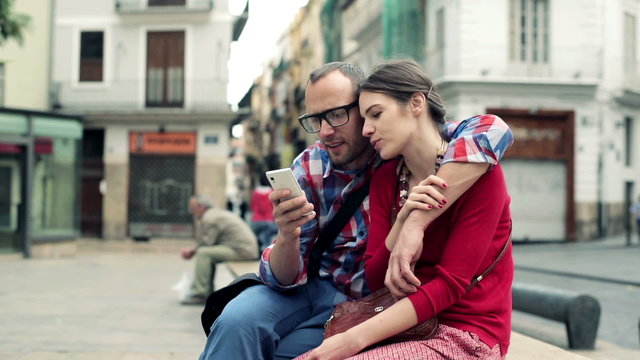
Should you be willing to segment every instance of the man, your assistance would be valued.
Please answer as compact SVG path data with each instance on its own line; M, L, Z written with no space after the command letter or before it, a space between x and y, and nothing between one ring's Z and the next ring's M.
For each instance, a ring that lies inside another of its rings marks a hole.
M259 285L249 288L229 303L213 326L201 359L291 359L317 346L322 342L323 326L336 304L350 298L359 298L368 291L364 282L363 256L366 244L369 204L366 198L351 220L325 252L321 260L320 277L307 277L306 268L311 248L320 231L336 213L347 196L365 183L381 162L368 140L362 136L363 119L359 115L357 85L366 76L359 67L344 63L329 63L310 73L305 97L308 114L299 119L306 131L318 134L319 142L311 146L295 159L292 168L306 196L283 201L289 194L289 190L276 190L270 195L279 232L275 242L263 252L260 270L261 277L268 286ZM455 200L485 172L489 163L495 163L511 143L511 134L507 126L502 122L491 124L477 124L452 141L444 161L477 161L485 164L447 163L438 174L450 184L444 193L447 199ZM491 148L497 144L488 141L474 141L488 131L501 132L502 141L498 149ZM425 226L444 209L416 217L412 220L417 226ZM421 231L419 238L413 238L412 251L406 252L410 259L421 244L422 235Z
M190 291L190 295L180 303L187 305L200 305L204 304L208 296L213 290L213 286L216 264L220 262L236 260L252 260L257 258L258 253L257 240L251 229L240 217L229 211L215 208L210 198L205 195L198 195L190 198L190 210L197 223L197 247L182 249L182 257L188 260L195 256L196 260L194 278Z

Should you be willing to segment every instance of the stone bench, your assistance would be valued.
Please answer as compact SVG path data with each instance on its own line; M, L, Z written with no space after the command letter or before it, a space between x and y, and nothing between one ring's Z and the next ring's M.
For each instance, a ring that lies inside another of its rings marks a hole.
M526 360L543 359L566 360L588 360L589 358L573 353L561 348L513 331L511 332L511 342L508 353L506 357L507 360Z
M249 260L247 261L228 261L224 263L227 267L233 277L237 277L246 273L253 272L258 272L259 268L260 260Z
M594 349L596 340L601 311L599 302L592 296L540 285L514 282L512 287L513 301L513 309L563 323L565 324L569 348L574 349Z
M566 360L588 360L588 358L568 351L558 347L516 332L512 332L510 348L506 358L508 360L534 360L543 359ZM259 269L259 260L251 261L230 261L225 263L232 276L236 277L249 272L257 272Z

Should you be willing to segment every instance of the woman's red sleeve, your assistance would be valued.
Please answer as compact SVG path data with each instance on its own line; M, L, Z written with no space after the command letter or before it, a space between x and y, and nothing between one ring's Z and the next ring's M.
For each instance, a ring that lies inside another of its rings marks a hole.
M384 164L374 173L371 181L369 198L370 206L370 225L368 231L368 237L365 255L365 278L369 289L374 291L384 286L384 281L388 265L390 253L385 244L386 239L392 227L391 220L391 215L393 204L395 200L394 193L397 176L395 170L398 161L391 161Z

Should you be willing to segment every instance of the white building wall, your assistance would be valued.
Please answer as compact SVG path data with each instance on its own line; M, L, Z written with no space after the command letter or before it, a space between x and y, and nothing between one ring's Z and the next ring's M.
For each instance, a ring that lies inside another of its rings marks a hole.
M508 2L497 0L484 1L481 7L476 1L460 1L459 27L452 23L449 30L454 38L457 33L460 46L450 53L454 58L454 62L459 64L459 74L453 69L447 74L454 77L458 76L471 77L503 77L508 67L508 43L509 27ZM450 6L451 11L456 7Z
M601 150L600 127L600 120L602 108L597 102L587 102L576 107L575 120L575 198L575 202L594 203L598 200L599 179L598 170L598 158Z
M600 98L603 104L602 129L601 134L604 178L602 185L602 192L603 200L612 205L607 216L614 217L625 213L624 202L625 182L635 182L635 199L640 193L640 165L638 159L640 155L640 147L636 145L639 139L640 111L640 103L635 106L620 103L616 100L626 92L635 92L637 98L640 93L640 50L640 0L620 0L618 1L607 1L604 7L603 15L605 23L603 80L601 89ZM625 74L624 65L625 45L624 20L625 12L635 16L636 22L636 75ZM624 146L625 132L624 124L626 116L634 119L632 142L633 153L632 158L635 160L630 167L625 165L625 150Z
M510 109L553 110L573 111L575 115L574 190L577 218L594 216L596 205L600 201L605 205L605 221L619 221L623 214L624 190L625 182L635 182L636 194L640 192L640 146L634 146L634 159L638 159L630 166L624 166L624 120L626 115L634 119L633 144L640 140L640 108L618 103L616 99L625 91L640 92L640 75L637 81L624 72L624 12L636 16L636 26L640 28L640 0L603 1L599 0L549 1L549 49L550 61L543 71L531 71L524 67L512 64L510 57L510 0L486 0L480 6L473 0L451 2L440 0L428 1L427 18L427 58L425 67L438 83L447 84L465 81L490 84L494 83L513 84L520 89L507 93L493 92L490 86L483 95L470 92L445 94L450 120L458 120L484 112L490 107ZM445 41L443 59L436 50L436 13L443 6L445 10ZM597 89L594 95L585 98L585 94L553 91L554 86L573 84L588 87L596 83ZM640 34L636 34L637 48L640 54Z
M0 84L0 86L4 86L4 102L0 106L36 110L49 110L49 78L51 18L51 0L19 0L14 2L13 12L30 16L30 25L24 32L24 42L22 47L13 39L4 43L0 50L0 62L4 62L4 84Z
M53 85L59 88L58 99L63 111L87 114L86 126L105 129L104 169L106 190L103 203L103 233L106 238L123 238L128 235L129 217L128 211L130 172L129 135L132 131L156 132L162 129L167 132L196 132L195 173L193 178L196 193L212 195L219 207L224 207L226 201L225 186L226 181L225 172L229 148L228 125L234 115L230 112L226 94L228 77L227 70L233 18L227 11L227 0L216 0L211 11L160 12L155 10L138 13L116 11L115 1L57 0L55 24L55 39L53 73ZM147 35L148 31L185 31L184 78L184 106L180 108L145 108L147 56ZM103 81L98 83L79 83L80 36L82 31L104 31ZM140 0L143 9L147 0ZM193 2L187 0L187 8Z
M203 109L224 111L229 109L226 101L227 73L232 17L227 11L226 1L216 1L213 11L202 13L151 13L143 14L117 13L113 1L105 1L96 3L79 0L61 0L56 8L56 50L54 54L54 84L60 87L59 98L62 105L75 110L96 111L113 110L114 104L118 104L118 110L144 110L147 31L185 31L185 109L199 111ZM78 83L80 40L81 31L104 31L104 70L102 83Z
M435 13L440 6L445 4L446 20L446 76L455 78L462 77L468 78L479 77L490 79L502 78L513 79L533 76L513 69L509 56L510 42L510 17L508 0L484 0L481 7L473 0L456 2L434 1L427 19L430 32L430 48L434 46L435 27ZM549 72L541 77L536 74L537 79L551 78L555 80L566 79L594 79L598 77L601 66L600 46L601 42L602 22L597 14L600 10L600 1L586 0L550 1L550 55ZM573 14L567 16L561 14Z
M600 15L603 0L573 0L571 1L549 1L550 8L549 13L550 18L549 35L551 40L550 53L551 77L557 79L599 79L601 66L602 34L603 23Z

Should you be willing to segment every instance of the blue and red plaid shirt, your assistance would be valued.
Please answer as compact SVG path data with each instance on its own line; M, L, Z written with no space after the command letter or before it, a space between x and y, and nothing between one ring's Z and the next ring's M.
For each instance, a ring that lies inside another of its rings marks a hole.
M307 274L306 270L312 246L319 235L319 230L329 222L349 195L364 184L382 162L378 155L372 157L365 168L357 171L344 171L334 168L326 151L320 143L316 142L300 154L294 161L291 167L309 202L313 203L316 217L302 226L300 238L300 251L299 272L294 284L286 286L281 285L272 273L269 262L272 245L263 252L261 257L260 274L264 282L274 289L289 289L307 283ZM364 258L369 222L369 200L368 195L338 237L328 246L321 259L320 278L331 278L336 288L351 298L358 298L369 293L364 278ZM480 115L458 122L449 122L444 125L446 138L450 141L443 162L482 162L496 165L513 142L512 132L504 121L495 115Z

